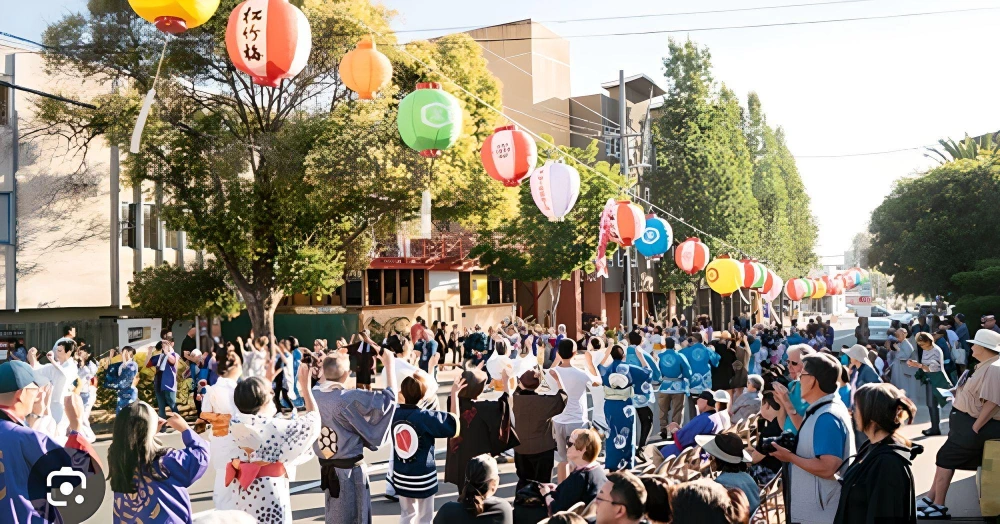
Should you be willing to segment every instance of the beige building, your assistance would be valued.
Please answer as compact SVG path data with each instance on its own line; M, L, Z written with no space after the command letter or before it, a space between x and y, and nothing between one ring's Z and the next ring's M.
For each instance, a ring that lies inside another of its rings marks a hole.
M143 187L141 193L119 181L118 165L122 154L99 139L94 141L84 155L76 154L64 137L47 135L34 119L36 105L43 97L28 90L65 96L69 103L111 91L112 85L46 74L41 55L9 45L0 45L0 109L0 203L0 215L7 219L0 228L2 244L0 295L0 323L14 323L94 319L104 316L135 315L128 305L127 289L137 263L136 250L123 245L129 237L129 204L142 198L142 239L141 262L144 267L159 263L190 263L200 256L186 247L183 233L166 231L158 217L154 187Z

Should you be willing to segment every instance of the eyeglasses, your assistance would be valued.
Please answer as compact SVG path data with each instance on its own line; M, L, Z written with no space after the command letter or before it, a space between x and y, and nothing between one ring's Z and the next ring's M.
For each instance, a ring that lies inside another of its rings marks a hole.
M614 505L620 505L624 506L625 504L608 499L604 499L599 496L598 496L594 499L598 502L608 503Z
M797 361L793 361L789 360L788 363L791 367L792 365L796 366L801 365L801 362Z

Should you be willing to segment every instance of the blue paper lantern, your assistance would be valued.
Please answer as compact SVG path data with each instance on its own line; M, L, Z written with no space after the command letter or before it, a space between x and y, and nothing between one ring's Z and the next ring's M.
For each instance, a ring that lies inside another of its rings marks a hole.
M637 251L645 257L649 258L661 256L667 252L672 245L673 237L672 229L669 223L665 220L654 215L647 215L645 227L644 231L641 237L634 242Z

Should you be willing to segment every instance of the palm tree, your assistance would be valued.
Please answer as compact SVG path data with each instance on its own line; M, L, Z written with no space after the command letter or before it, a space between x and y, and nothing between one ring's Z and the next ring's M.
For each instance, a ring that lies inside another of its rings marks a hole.
M976 159L980 154L993 155L1000 152L1000 131L992 134L987 134L975 139L966 135L964 140L958 143L951 139L942 139L938 141L940 148L935 147L928 147L925 156L930 158L939 159L941 164L960 159Z

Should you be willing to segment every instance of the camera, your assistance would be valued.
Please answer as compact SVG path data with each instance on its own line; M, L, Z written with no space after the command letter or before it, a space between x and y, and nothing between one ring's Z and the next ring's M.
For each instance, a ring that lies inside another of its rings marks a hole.
M766 454L772 453L776 450L774 446L775 444L791 451L794 452L797 447L798 439L798 435L791 431L784 431L781 435L773 437L766 437L761 439L760 448L761 453Z

